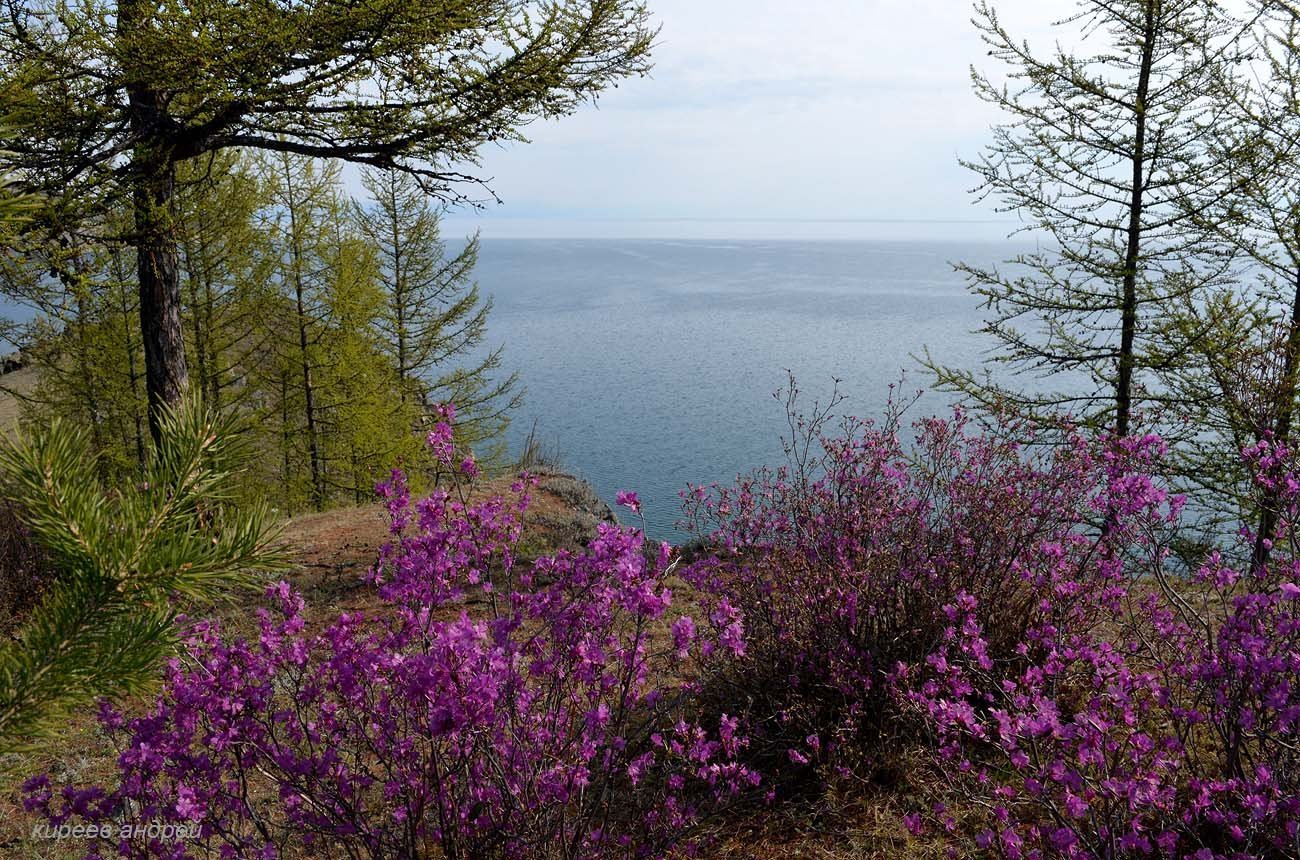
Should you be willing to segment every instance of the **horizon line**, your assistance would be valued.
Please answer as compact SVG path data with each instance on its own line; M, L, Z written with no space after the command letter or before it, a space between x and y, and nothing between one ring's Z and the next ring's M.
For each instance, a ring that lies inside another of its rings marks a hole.
M472 213L444 212L445 219L518 221L517 220L567 222L580 221L597 221L607 223L778 223L829 224L926 224L949 225L997 225L1012 226L1023 222L1004 219L885 218L809 217L774 217L752 216L727 217L711 216L656 216L544 215L534 215L510 214L475 217Z

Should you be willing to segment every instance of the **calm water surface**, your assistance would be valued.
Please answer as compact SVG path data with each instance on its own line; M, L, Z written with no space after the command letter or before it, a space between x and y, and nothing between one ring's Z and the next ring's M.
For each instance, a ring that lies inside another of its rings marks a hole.
M488 334L493 344L504 344L507 365L519 369L528 397L509 434L516 451L536 419L540 437L610 502L621 488L640 493L651 538L680 539L678 491L688 483L727 481L759 464L780 462L784 411L772 395L792 370L809 400L828 395L834 377L849 397L841 410L868 417L879 413L891 384L906 372L909 389L929 382L915 359L927 347L942 362L971 368L983 364L990 341L974 333L985 316L950 263L959 260L988 264L1004 258L1015 248L1001 243L627 241L623 240L484 240L477 274L482 290L496 299ZM944 400L931 394L917 408L924 411L944 409Z

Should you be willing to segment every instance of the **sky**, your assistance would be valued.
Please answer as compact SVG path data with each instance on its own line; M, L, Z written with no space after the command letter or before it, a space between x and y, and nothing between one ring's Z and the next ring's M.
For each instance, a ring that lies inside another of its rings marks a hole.
M999 114L970 91L969 67L993 64L972 25L966 0L647 0L661 28L650 77L626 81L571 116L528 127L529 142L486 150L480 170L503 203L448 213L444 228L453 235L481 228L484 238L601 238L996 239L1017 226L1013 218L973 204L974 177L957 159L978 154ZM1006 28L1050 48L1051 22L1072 10L1071 0L995 0Z

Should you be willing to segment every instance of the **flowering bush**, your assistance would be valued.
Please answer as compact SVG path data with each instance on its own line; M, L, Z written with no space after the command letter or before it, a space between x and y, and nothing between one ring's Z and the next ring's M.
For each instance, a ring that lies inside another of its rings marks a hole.
M129 721L105 707L103 725L125 741L116 785L55 791L43 776L28 783L28 804L54 824L156 821L199 828L198 842L166 843L139 827L101 838L97 848L131 856L219 856L534 857L662 856L691 846L692 828L715 809L765 782L770 793L809 777L884 776L892 744L927 750L946 776L943 796L961 809L914 799L907 826L947 835L953 851L1008 858L1300 858L1300 563L1276 551L1270 564L1242 573L1217 553L1189 572L1168 553L1184 504L1152 478L1166 453L1160 438L1092 439L1064 432L1049 445L1022 449L1014 426L997 433L973 426L962 413L919 421L906 440L898 406L880 424L848 420L829 432L830 407L798 418L791 395L787 467L760 471L730 487L688 488L685 511L714 549L680 572L694 588L691 605L673 609L676 564L667 546L648 547L641 531L605 525L585 551L546 556L525 570L512 558L532 482L524 475L507 496L473 500L466 489L479 467L455 450L449 408L428 436L436 458L459 481L413 504L401 472L382 484L393 535L368 577L391 610L377 619L345 614L318 632L308 630L301 599L284 583L271 589L255 641L225 637L214 622L192 623L185 654L169 663L164 691L147 715ZM1300 491L1293 453L1266 440L1244 453L1275 510L1278 547L1296 546ZM637 494L621 492L617 503L640 514ZM1246 556L1256 536L1242 530Z
M989 660L1011 661L1057 571L1091 554L1092 546L1081 534L1097 518L1106 477L1090 447L1076 436L1045 452L1027 453L1007 434L976 433L963 414L917 422L910 446L902 433L902 408L894 407L882 423L844 421L835 433L828 432L829 407L806 419L795 414L792 396L788 465L745 477L735 487L691 488L686 495L690 522L721 554L693 564L686 576L701 589L713 611L742 615L748 632L746 653L731 660L723 698L747 702L752 748L766 771L795 778L813 776L815 764L823 775L887 776L892 769L886 751L923 730L913 715L898 710L893 685L900 667L919 666L940 644L950 621L945 611L963 594L972 597ZM1053 597L1055 611L1072 612L1082 596L1063 592Z
M201 839L175 845L144 837L102 840L95 850L115 850L123 856L233 856L494 857L658 856L688 840L689 830L709 809L757 783L757 774L737 761L746 741L736 720L724 715L706 724L689 720L678 705L691 688L689 664L702 651L727 646L687 616L672 618L667 546L649 549L639 531L605 525L584 553L556 553L521 573L511 558L531 482L522 477L509 497L472 501L463 482L412 504L401 472L379 487L389 509L392 538L369 577L392 610L382 619L343 614L319 633L308 631L301 598L284 582L269 591L273 606L260 612L256 640L224 637L213 621L192 624L185 653L168 665L164 691L147 715L129 721L105 708L102 723L125 741L115 787L53 790L44 776L28 784L28 804L57 825L67 821L152 820L199 823ZM449 409L429 437L439 461L472 478L478 468L453 449Z
M720 702L746 702L752 749L769 781L877 769L895 743L932 748L944 779L935 805L913 795L909 827L947 833L953 849L1009 858L1193 857L1197 859L1300 856L1300 563L1288 559L1243 575L1215 554L1196 570L1182 569L1168 551L1184 503L1154 480L1166 451L1154 436L1117 440L1064 434L1050 446L1026 451L1014 442L1017 427L997 434L974 429L963 415L919 421L911 445L903 443L897 408L880 425L848 420L835 435L824 431L828 410L792 419L786 468L756 473L731 487L691 488L686 499L691 521L721 552L687 571L712 607L742 615L748 632L744 654L727 656ZM1300 487L1288 452L1264 442L1245 452L1267 497L1283 499L1278 545L1293 545ZM1244 557L1255 537L1243 530Z
M1127 473L1111 462L1109 504L1119 512L1114 532L1096 539L1104 582L1098 582L1091 565L1064 564L1048 584L1016 650L1019 660L1011 666L990 660L979 598L966 593L945 607L950 623L908 699L918 705L942 741L941 754L967 777L966 792L989 811L987 826L975 834L978 846L1004 857L1140 857L1239 858L1300 856L1300 565L1292 560L1242 575L1215 554L1188 577L1171 577L1161 545L1142 524L1162 501L1162 493L1142 474ZM1295 527L1298 482L1283 465L1290 455L1265 443L1246 452L1267 491L1282 490L1284 531ZM1065 590L1080 596L1072 613L1060 613L1058 595ZM1120 446L1130 451L1151 443L1126 440Z

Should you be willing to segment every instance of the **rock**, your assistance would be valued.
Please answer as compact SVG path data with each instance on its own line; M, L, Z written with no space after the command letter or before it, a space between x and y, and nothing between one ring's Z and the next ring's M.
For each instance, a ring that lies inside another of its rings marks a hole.
M537 480L537 493L553 497L555 504L534 504L524 519L528 524L537 526L550 533L550 539L558 545L584 546L594 538L600 523L617 523L617 518L612 508L600 498L591 485L584 480L564 472L552 470L543 470L534 473Z
M0 375L11 373L22 369L27 366L27 360L21 352L14 352L0 356Z

